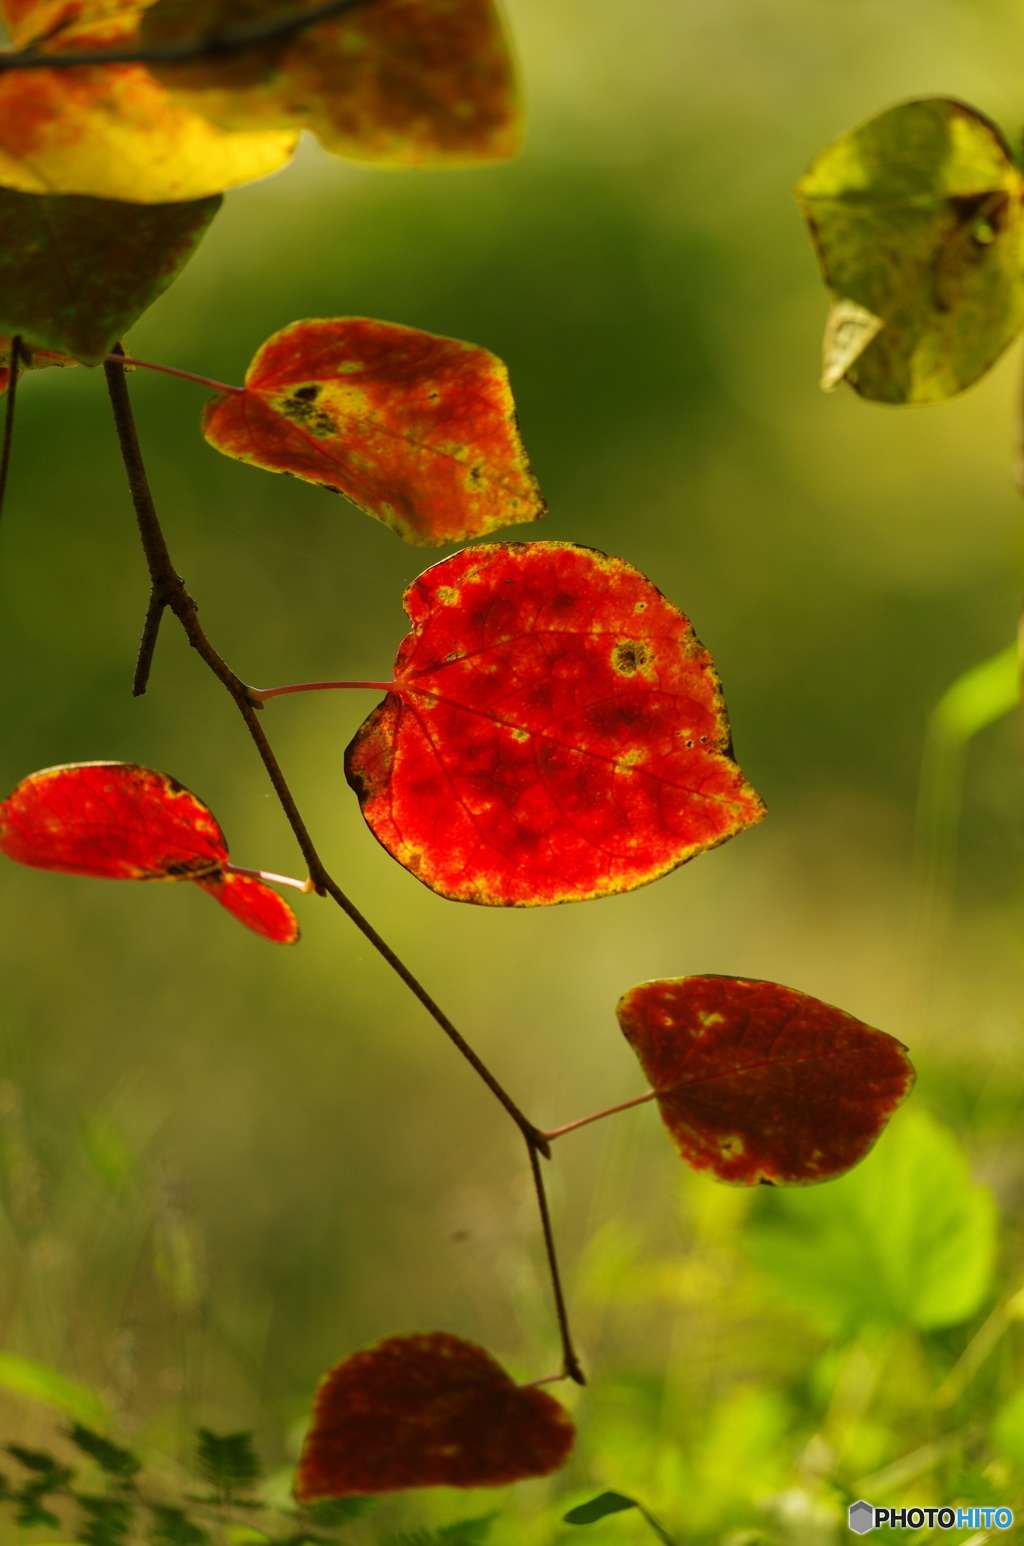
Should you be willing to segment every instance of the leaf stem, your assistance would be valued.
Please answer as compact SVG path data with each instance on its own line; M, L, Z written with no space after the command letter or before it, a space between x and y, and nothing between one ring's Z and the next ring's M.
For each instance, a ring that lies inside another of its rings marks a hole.
M571 1122L552 1130L545 1131L543 1135L549 1141L596 1121L655 1099L658 1092L653 1089L641 1095Z
M20 334L11 338L10 351L10 370L4 424L2 447L0 451L0 516L2 512L6 490L12 450L17 388L22 357L22 339Z
M326 681L288 685L267 689L249 688L250 697L260 703L279 696L310 691L341 689L357 689L361 688L388 691L399 691L399 685L393 681Z
M562 1346L564 1374L580 1385L586 1385L586 1379L574 1348L558 1263L547 1197L540 1162L540 1153L536 1144L527 1139L527 1147L541 1222L547 1260L554 1296L556 1315Z
M118 364L125 359L129 365L147 369L179 378L207 387L215 391L238 395L244 394L245 388L221 382L205 376L160 363L145 360L132 356L125 356L116 351L106 356L106 363Z
M52 54L41 53L33 48L0 54L0 73L16 70L41 68L62 70L106 64L160 64L229 56L250 47L283 38L320 21L345 14L368 2L364 0L322 0L318 4L193 37L149 44L139 44Z
M251 735L307 865L312 889L330 896L410 990L505 1109L522 1134L530 1159L553 1290L566 1374L578 1383L586 1382L572 1343L539 1158L551 1156L547 1137L527 1117L428 992L327 871L312 840L282 770L260 723L260 704L250 697L250 691L210 642L198 619L198 607L174 567L148 484L131 407L123 353L117 352L104 366L122 457L155 599L175 615L192 647L230 694Z
M226 873L231 873L291 887L309 895L311 888L309 882L271 872L241 867L229 862L220 867Z

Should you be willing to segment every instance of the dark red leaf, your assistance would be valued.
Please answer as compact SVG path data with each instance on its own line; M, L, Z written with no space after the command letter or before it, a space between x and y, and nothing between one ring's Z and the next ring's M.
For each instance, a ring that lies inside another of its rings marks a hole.
M94 762L59 766L30 775L0 805L0 851L17 862L48 870L105 878L163 881L196 880L247 926L268 938L289 943L298 938L298 926L289 905L261 882L223 872L229 856L223 833L207 806L168 775L136 765L114 762Z
M221 453L269 470L288 473L341 493L414 545L442 545L538 518L546 509L520 440L506 369L500 360L482 348L395 324L357 318L300 320L272 336L258 351L247 374L245 392L220 395L207 405L203 419L204 436Z
M696 639L688 620L626 561L567 542L478 546L436 564L409 587L403 600L414 629L399 649L394 675L397 687L363 724L346 753L346 772L373 833L389 852L433 890L453 899L491 905L541 905L630 890L654 879L762 818L763 804L733 760L725 707L711 657Z
M559 1403L537 1388L517 1385L481 1347L443 1332L393 1337L345 1359L327 1374L319 1386L296 1477L295 1492L300 1503L347 1495L364 1495L424 1486L495 1487L551 1473L564 1463L575 1437L571 1419Z
M656 1093L660 1112L682 1157L691 1165L732 1183L810 1184L838 1177L864 1157L913 1085L915 1074L903 1044L840 1010L796 990L769 982L711 975L647 982L628 991L616 1006L620 1023Z

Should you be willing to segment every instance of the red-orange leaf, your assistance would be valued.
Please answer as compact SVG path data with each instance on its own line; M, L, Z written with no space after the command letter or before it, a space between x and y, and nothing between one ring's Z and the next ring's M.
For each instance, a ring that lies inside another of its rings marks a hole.
M414 628L398 650L394 690L362 725L346 753L346 771L375 837L407 868L442 896L489 905L538 905L593 897L642 886L763 817L764 807L732 758L726 709L712 659L696 638L688 621L641 573L623 560L565 542L481 546L461 552L429 569L410 586L403 599Z
M364 1495L424 1486L495 1487L551 1473L564 1463L575 1437L571 1419L559 1403L537 1388L517 1385L481 1347L443 1332L392 1337L370 1349L358 1352L334 1367L320 1383L296 1475L295 1492L299 1502L349 1495Z
M378 0L305 29L274 45L182 64L156 65L153 70L183 104L228 129L306 128L315 133L328 150L345 157L391 165L448 165L512 156L518 147L520 126L518 95L509 51L493 0ZM189 37L281 13L281 0L160 0L144 13L143 39L160 42Z
M260 881L227 872L228 850L221 828L203 802L166 774L128 763L94 762L59 766L30 775L0 805L0 851L15 861L38 868L95 877L155 881L196 880L250 929L278 942L291 943L299 937L294 913L278 895Z
M259 350L247 373L245 394L222 394L206 406L202 426L208 442L225 454L272 471L287 472L340 493L414 545L442 545L540 517L545 507L518 434L514 405L504 364L483 348L395 324L358 318L297 321L271 337Z
M655 1091L660 1112L682 1157L692 1166L734 1183L810 1184L838 1177L864 1157L913 1085L915 1074L902 1042L813 997L775 983L711 975L647 982L628 991L616 1006L620 1023Z
M196 882L212 895L235 917L254 932L278 943L296 943L299 937L298 922L292 909L279 894L264 882L256 877L229 872L213 877L204 877Z

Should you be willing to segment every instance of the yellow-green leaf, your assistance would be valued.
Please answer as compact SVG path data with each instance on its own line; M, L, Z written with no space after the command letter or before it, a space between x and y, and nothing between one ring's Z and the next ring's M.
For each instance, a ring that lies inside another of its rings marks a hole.
M63 1411L85 1425L103 1425L107 1420L106 1408L100 1396L90 1388L66 1378L48 1366L6 1351L0 1351L0 1385L16 1394Z
M72 70L12 70L0 76L0 185L31 194L83 194L142 203L196 200L276 170L289 160L298 137L290 127L257 133L230 133L173 100L169 92L140 64L83 67ZM136 41L146 0L0 0L0 15L18 48L39 40L40 50L53 53L129 45Z
M0 227L5 235L0 251L0 334L21 335L29 344L67 354L86 363L100 363L112 345L171 282L190 257L222 203L219 195L195 202L137 205L81 196L35 196L0 188Z
M520 116L515 74L501 22L492 0L375 0L275 42L215 60L155 66L154 71L182 104L225 128L250 130L303 127L313 131L329 151L349 158L392 165L451 164L509 157L519 148ZM280 13L283 0L159 0L144 14L143 37L148 41L179 39Z
M843 376L864 397L889 403L926 403L944 400L972 384L988 369L1024 325L1024 182L997 127L976 111L956 101L938 98L902 104L844 135L818 156L796 187L797 200L810 226L825 281L836 301L826 336L822 385L829 388Z

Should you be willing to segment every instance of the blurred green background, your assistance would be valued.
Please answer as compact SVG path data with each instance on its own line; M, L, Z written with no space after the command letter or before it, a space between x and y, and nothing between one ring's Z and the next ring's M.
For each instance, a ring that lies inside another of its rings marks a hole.
M767 822L643 891L581 906L503 913L442 902L394 864L366 831L342 772L343 749L375 696L318 694L268 704L264 721L328 865L540 1125L555 1125L644 1089L612 1013L619 994L643 978L713 971L772 978L825 998L908 1042L922 1077L914 1101L955 1132L1003 1215L998 1277L988 1275L983 1194L964 1190L979 1280L936 1321L873 1311L822 1326L771 1288L805 1270L762 1262L746 1235L811 1227L744 1195L686 1180L650 1106L564 1139L551 1166L552 1203L591 1388L567 1395L582 1423L579 1456L566 1480L520 1488L503 1504L502 1543L563 1540L547 1500L611 1484L634 1492L702 1538L763 1528L798 1543L832 1538L838 1487L1008 1408L1024 1370L1012 1329L950 1415L932 1396L1003 1288L1016 1289L1024 1263L1021 1012L1024 929L1024 746L1016 715L985 731L970 750L955 881L923 943L913 857L914 813L927 715L955 676L1013 640L1024 582L1021 505L1011 477L1020 407L1016 348L977 389L939 409L887 410L815 387L825 296L789 189L812 156L844 129L903 98L955 94L994 116L1016 143L1024 116L1024 14L1008 0L514 0L508 7L531 104L528 146L515 164L449 173L377 173L329 159L310 143L282 176L233 193L193 263L129 338L136 354L234 381L266 335L300 316L367 314L478 342L508 362L525 439L552 513L513 537L573 539L623 555L690 615L723 677L739 761L770 807ZM292 951L249 937L194 887L110 885L2 868L0 1336L4 1346L98 1387L132 1441L172 1454L192 1423L254 1428L271 1468L288 1464L318 1375L347 1351L397 1331L439 1327L482 1341L524 1380L552 1373L558 1354L524 1157L514 1129L416 1004L328 902L298 898L305 939ZM295 874L301 862L238 716L172 626L165 626L148 695L133 701L129 684L148 589L99 372L41 372L25 380L0 551L4 791L35 768L92 757L140 761L168 771L210 802L240 863ZM216 645L255 684L386 673L404 628L401 588L431 560L330 494L219 458L197 433L202 389L137 372L130 380L152 482L172 550ZM1009 1487L1024 1450L1024 1410L980 1458L971 1502ZM52 1413L12 1398L0 1404L3 1434L35 1441L52 1430ZM580 1540L641 1541L642 1520L622 1514ZM909 1501L947 1502L938 1457ZM831 1423L847 1434L827 1464L808 1442ZM412 1517L460 1506L434 1498L392 1505Z

